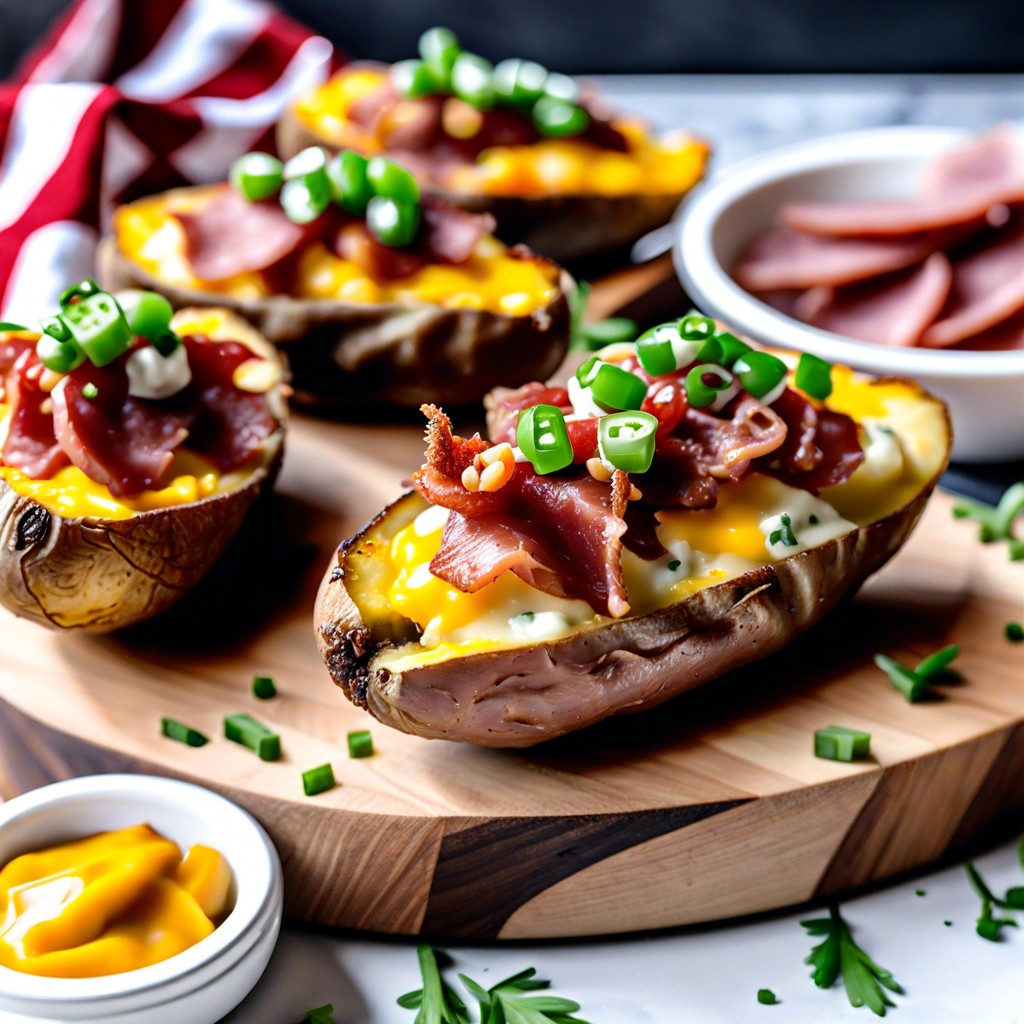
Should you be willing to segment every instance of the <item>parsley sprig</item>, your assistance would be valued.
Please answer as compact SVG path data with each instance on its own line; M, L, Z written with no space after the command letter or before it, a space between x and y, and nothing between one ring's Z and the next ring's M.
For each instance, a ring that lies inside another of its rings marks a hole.
M536 968L526 968L487 989L464 974L459 974L460 981L479 1005L479 1024L589 1024L574 1015L580 1008L579 1004L571 1000L547 994L540 995L530 994L550 987L550 981L536 978ZM423 984L422 988L406 994L397 1000L402 1008L418 1010L414 1024L472 1024L467 1008L458 995L442 976L437 953L429 946L423 945L417 951Z
M911 702L919 702L932 694L931 684L960 681L961 677L959 673L949 667L952 662L960 653L958 645L952 644L945 647L925 658L912 669L882 653L875 654L874 661L878 668L885 672L893 686L897 689Z
M982 503L966 499L954 505L952 513L955 518L965 518L974 520L979 523L979 540L983 543L1008 542L1010 560L1024 560L1024 539L1018 539L1014 534L1013 528L1016 518L1024 512L1024 480L1010 486L1003 494L995 507Z
M819 988L830 988L841 975L850 1004L855 1007L867 1006L877 1016L885 1016L886 1008L895 1006L884 990L903 995L903 990L889 971L878 965L857 945L847 924L840 915L838 905L829 906L829 917L806 920L800 922L810 935L823 937L823 941L813 949L804 962L813 966L812 979Z
M1007 927L1019 927L1014 917L1000 917L995 915L995 909L1007 911L1024 911L1024 887L1011 887L1000 899L990 888L972 861L968 861L965 867L971 884L981 899L981 909L976 924L976 931L979 936L989 941L999 941L1003 929ZM1024 869L1024 840L1018 847L1018 861Z

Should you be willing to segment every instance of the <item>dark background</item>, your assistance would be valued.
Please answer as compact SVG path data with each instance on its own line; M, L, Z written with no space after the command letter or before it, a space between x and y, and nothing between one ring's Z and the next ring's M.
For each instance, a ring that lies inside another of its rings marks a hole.
M1024 2L1018 0L746 0L449 0L285 0L279 5L354 56L391 61L414 55L418 33L435 23L454 28L464 46L495 60L508 56L528 57L565 72L965 72L1024 70ZM7 75L18 57L66 5L66 0L0 0L0 75Z

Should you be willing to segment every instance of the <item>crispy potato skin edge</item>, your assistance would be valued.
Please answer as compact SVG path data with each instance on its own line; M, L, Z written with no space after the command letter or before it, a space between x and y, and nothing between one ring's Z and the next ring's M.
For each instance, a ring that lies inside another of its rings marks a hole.
M476 195L434 189L435 194L468 211L492 213L498 224L496 235L507 244L520 243L560 263L591 256L631 244L644 234L668 222L686 192L658 195L637 194L609 197L590 195L508 196ZM308 146L317 145L332 153L340 147L310 130L298 120L289 105L278 124L276 134L278 149L285 160Z
M546 378L559 365L568 348L570 316L566 295L576 287L568 273L560 273L558 293L550 302L526 317L511 317L482 310L448 309L424 303L359 305L327 300L304 300L281 295L244 299L165 285L131 260L119 247L113 235L102 239L98 252L99 278L108 289L142 288L163 293L174 306L219 306L241 315L287 355L295 399L306 404L339 404L362 407L379 403L415 408L427 401L454 406L477 402L496 384ZM543 259L523 250L511 250L519 259Z

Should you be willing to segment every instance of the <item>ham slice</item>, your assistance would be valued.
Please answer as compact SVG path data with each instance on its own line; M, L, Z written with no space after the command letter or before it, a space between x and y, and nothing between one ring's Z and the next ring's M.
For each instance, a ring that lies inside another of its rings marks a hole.
M34 343L28 342L9 370L5 383L5 400L11 407L7 437L4 442L2 455L4 464L19 470L32 479L47 479L69 462L54 436L52 413L44 411L43 404L51 397L41 390L38 383L38 375L42 365L35 352Z
M951 287L948 301L941 318L925 330L920 343L927 347L947 347L974 336L1006 320L1024 308L1024 219L998 232L991 232L972 252L953 262Z
M839 239L823 238L782 228L763 233L750 244L733 270L734 279L744 288L755 293L786 289L844 285L901 269L919 262L950 242L949 233L932 233L889 239Z
M953 271L944 253L934 253L916 267L878 281L865 282L839 289L821 288L805 292L797 306L797 315L810 324L852 338L893 346L911 346L917 344L924 332L940 313L950 292Z
M214 197L194 211L172 213L182 226L186 239L186 255L193 273L203 281L219 281L247 272L262 271L275 267L306 244L326 233L334 219L330 210L309 224L297 225L286 216L276 197L258 202L247 201L229 185L219 189Z

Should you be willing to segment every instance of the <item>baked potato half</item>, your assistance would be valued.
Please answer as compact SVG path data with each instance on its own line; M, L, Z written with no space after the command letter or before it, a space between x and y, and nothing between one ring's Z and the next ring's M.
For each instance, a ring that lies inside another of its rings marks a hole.
M189 241L178 218L192 218L224 200L226 186L177 189L115 210L112 234L102 240L98 255L99 279L108 288L146 288L163 294L175 307L208 305L226 308L249 321L287 357L295 399L306 404L361 406L386 404L414 408L428 400L460 405L476 402L501 381L523 382L552 372L567 351L570 319L567 297L576 284L554 264L521 248L508 249L487 234L479 238L471 256L461 265L414 264L411 273L402 275L404 252L390 256L385 278L374 271L383 249L357 237L356 263L337 254L337 224L303 227L304 237L274 265L258 270L240 268L215 279L201 278L190 258ZM261 218L270 219L268 204L252 204ZM279 209L270 229L288 228ZM246 204L237 201L239 218L249 215ZM240 233L238 249L253 251ZM258 241L263 224L253 224Z
M703 176L709 153L706 143L690 136L657 139L635 117L603 115L601 102L595 95L578 100L589 109L590 126L581 135L546 137L534 130L528 112L511 104L480 111L455 95L433 94L410 99L394 89L395 70L379 65L357 64L348 67L286 108L277 126L277 148L285 158L315 144L334 152L347 147L367 155L388 154L412 167L423 189L469 211L494 215L497 236L507 244L522 243L534 251L564 263L629 245L645 233L667 222L683 197ZM568 80L559 74L562 88Z
M741 458L759 451L742 471L711 477L718 492L714 503L695 484L708 484L685 459L675 462L690 506L667 502L662 447L693 454L699 433L712 434L706 413L683 412L698 429L675 426L660 436L652 471L613 477L603 499L577 463L542 478L519 462L508 485L522 493L477 509L457 488L459 466L515 436L515 417L539 399L557 407L564 398L553 387L502 393L489 400L491 442L455 438L448 470L428 447L427 465L413 478L416 485L341 546L322 583L315 616L319 648L332 677L350 699L387 724L409 733L497 747L527 747L619 714L643 711L783 647L853 592L897 551L911 532L948 460L952 432L944 404L908 380L873 380L835 366L833 394L821 403L788 383L782 405L752 407L742 391L717 413L726 432L743 420L756 426L757 437L728 436L718 456L753 443ZM654 409L662 429L678 411L679 394L665 395L672 378L650 380L644 407ZM609 585L593 583L615 558L621 563L624 602L611 600ZM793 469L814 445L825 456L805 481ZM786 421L785 438L766 454L763 445L777 418ZM544 508L557 523L545 549ZM657 406L659 397L678 406L667 418ZM463 572L474 560L487 562L488 572ZM610 539L615 550L612 558L593 553Z
M172 464L153 485L124 495L115 484L98 484L78 466L103 464L116 475L119 471L120 441L100 454L74 420L59 430L60 442L81 449L70 465L62 454L48 476L33 478L0 459L0 603L15 614L49 627L100 633L122 628L161 613L195 585L220 557L259 495L271 487L282 458L286 408L282 392L283 367L273 347L247 323L225 309L180 309L171 320L171 329L191 342L197 338L204 344L231 344L232 381L192 376L198 386L239 391L240 401L228 407L217 395L182 416L182 403L192 400L178 396L172 415L189 424L190 434L175 451ZM208 461L223 456L233 443L224 432L233 423L256 432L251 449L229 456L239 463L228 470ZM123 420L133 436L125 445L144 444L166 429L136 409ZM8 367L3 408L4 453L14 435L10 424L25 399L17 397ZM0 349L17 340L35 340L35 334L0 335ZM188 445L202 434L198 453ZM85 397L101 398L86 384Z

